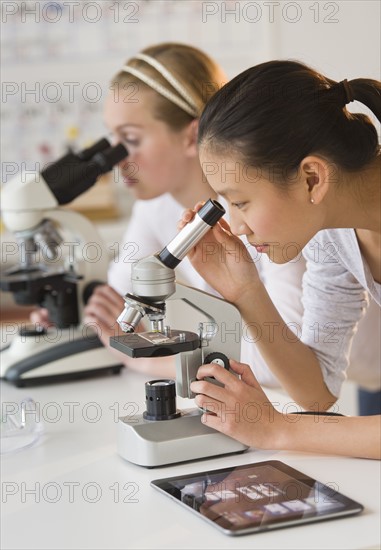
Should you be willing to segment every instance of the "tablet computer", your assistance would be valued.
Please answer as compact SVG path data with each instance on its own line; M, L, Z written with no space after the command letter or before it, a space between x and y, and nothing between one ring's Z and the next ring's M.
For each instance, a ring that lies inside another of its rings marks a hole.
M239 535L286 527L358 514L363 510L363 506L338 492L338 488L335 484L325 485L279 461L261 462L167 478L152 481L151 485L201 517L228 535Z

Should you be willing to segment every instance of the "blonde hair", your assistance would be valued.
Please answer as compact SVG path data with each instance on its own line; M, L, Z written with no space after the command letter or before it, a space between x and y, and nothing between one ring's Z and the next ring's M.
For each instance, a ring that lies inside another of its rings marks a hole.
M143 59L145 55L157 61L170 73L186 92L191 99L193 116L188 112L144 82L137 76L123 69L114 77L113 82L122 85L134 83L138 85L140 90L151 90L155 96L152 108L153 114L156 118L163 121L173 130L181 130L194 118L199 118L207 102L227 81L226 76L217 63L199 49L181 43L164 43L152 46L141 51L142 58L133 57L126 62L126 69L130 68L138 74L142 74L147 77L147 81L154 81L160 88L164 88L169 92L169 96L173 95L178 98L180 105L183 97L176 88L172 86L159 70Z

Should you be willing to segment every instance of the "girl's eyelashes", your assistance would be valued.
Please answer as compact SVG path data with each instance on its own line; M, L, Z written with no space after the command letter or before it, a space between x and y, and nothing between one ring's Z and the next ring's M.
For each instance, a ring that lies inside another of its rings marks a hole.
M238 202L234 203L231 203L232 206L238 208L238 209L242 209L247 203L248 202Z
M123 143L134 146L138 146L139 145L139 141L135 139L123 138L122 136L121 140Z
M123 143L132 146L138 146L140 142L138 139L122 135L117 132L112 132L111 130L108 135L110 141L114 144L118 143Z

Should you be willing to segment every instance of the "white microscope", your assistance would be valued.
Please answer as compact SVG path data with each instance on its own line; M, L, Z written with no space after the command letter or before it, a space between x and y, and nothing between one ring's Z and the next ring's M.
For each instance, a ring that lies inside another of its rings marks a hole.
M192 399L196 396L190 391L190 383L195 380L198 368L203 364L212 362L229 369L229 358L240 360L241 336L241 317L235 306L215 296L175 282L174 269L189 251L222 216L226 212L217 201L209 200L200 210L195 217L161 252L139 260L132 268L132 293L125 296L125 309L119 317L118 322L123 331L131 334L110 338L111 346L132 357L154 357L176 355L176 383L172 380L154 380L146 383L146 410L143 415L120 417L118 424L118 452L125 459L140 466L152 467L245 451L248 447L233 439L210 428L201 422L202 411L197 408L180 411L176 409L176 389L179 396ZM184 305L191 306L204 321L198 324L194 331L175 330L163 324L166 314L166 302L170 300L179 300L179 309ZM151 322L151 331L134 333L145 314Z
M4 225L18 239L20 263L0 274L0 288L13 294L16 304L37 305L48 310L52 327L47 329L38 324L22 326L9 345L1 350L1 378L18 386L77 378L108 372L118 373L122 367L100 341L95 328L83 325L83 309L95 286L107 280L108 259L105 246L93 225L80 214L58 207L70 202L93 185L101 174L107 173L129 153L122 144L112 147L106 139L102 139L91 147L77 154L70 152L39 173L26 176L21 174L6 184L1 193L1 214Z

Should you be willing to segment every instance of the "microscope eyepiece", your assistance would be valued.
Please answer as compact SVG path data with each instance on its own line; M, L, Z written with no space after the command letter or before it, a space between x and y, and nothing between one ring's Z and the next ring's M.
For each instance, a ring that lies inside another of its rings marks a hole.
M117 164L127 156L127 151L123 144L117 144L117 145L101 151L96 154L92 159L95 163L99 165L103 174L111 170L112 170L113 166Z
M76 156L80 159L84 161L87 161L91 159L98 153L107 149L111 146L109 141L105 138L102 138L90 147L76 154Z
M225 213L224 207L217 201L213 199L209 199L197 213L200 218L206 223L210 226L213 227L218 221Z
M157 256L163 264L169 268L174 269L186 255L189 251L218 221L225 213L223 206L215 200L209 199L196 214L193 220L182 229L176 236Z

